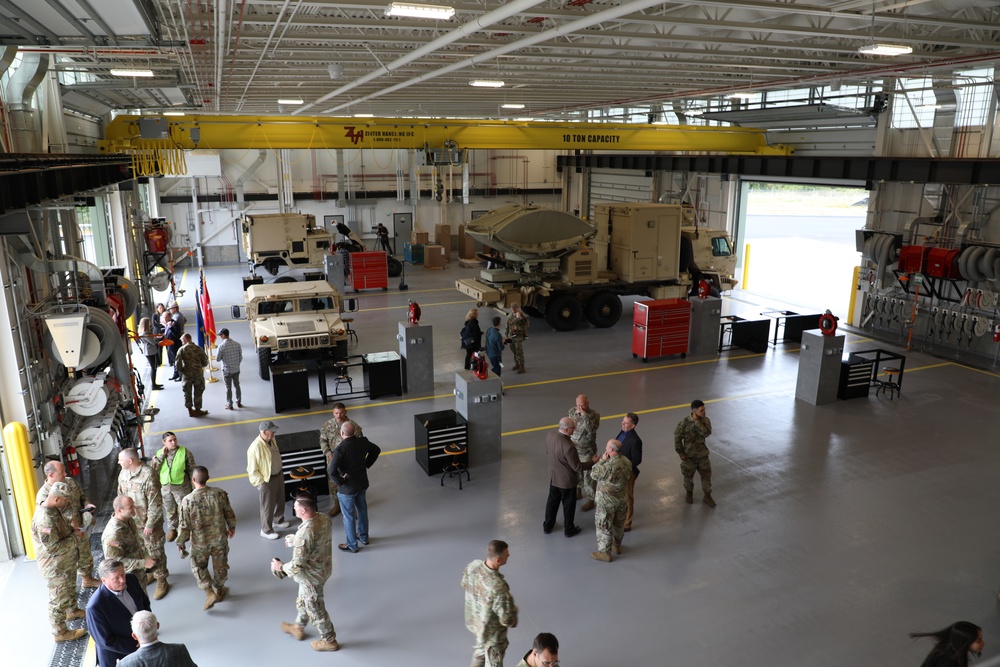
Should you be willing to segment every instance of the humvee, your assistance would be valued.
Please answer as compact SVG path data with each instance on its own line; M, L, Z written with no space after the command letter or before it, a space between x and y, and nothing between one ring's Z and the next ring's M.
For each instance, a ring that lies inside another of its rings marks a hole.
M258 284L249 286L245 293L246 313L258 358L260 379L269 381L271 365L296 360L330 358L340 361L347 358L348 329L342 319L343 295L324 280L292 283ZM234 317L240 318L239 306L234 306Z

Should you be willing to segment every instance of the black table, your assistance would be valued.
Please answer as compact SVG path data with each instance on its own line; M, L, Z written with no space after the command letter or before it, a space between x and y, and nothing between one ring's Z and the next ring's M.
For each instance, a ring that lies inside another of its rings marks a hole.
M719 345L719 352L736 347L744 348L757 353L766 353L769 344L770 330L770 319L749 320L739 316L731 315L721 317ZM729 344L725 343L727 333L729 337Z
M801 314L794 311L784 310L769 310L759 313L774 320L775 324L771 345L776 347L779 342L779 329L782 333L781 342L792 342L801 343L802 333L806 330L819 328L819 320L822 314Z
M310 404L308 370L307 365L300 363L289 363L291 364L271 365L270 370L272 394L274 412L279 413L287 409L295 408L310 409Z
M880 386L884 384L884 381L878 379L884 364L887 362L899 362L890 366L899 370L898 377L893 388L897 393L901 393L901 387L906 359L905 355L900 354L887 350L879 348L874 349L857 351L850 354L848 360L869 360L873 362L872 367L870 383L871 386Z

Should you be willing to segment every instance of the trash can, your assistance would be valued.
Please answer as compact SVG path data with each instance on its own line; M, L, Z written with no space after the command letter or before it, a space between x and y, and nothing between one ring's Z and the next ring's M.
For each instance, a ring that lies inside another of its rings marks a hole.
M303 409L309 409L310 405L308 368L304 364L298 363L275 365L270 367L273 407L276 414L288 409L298 408Z

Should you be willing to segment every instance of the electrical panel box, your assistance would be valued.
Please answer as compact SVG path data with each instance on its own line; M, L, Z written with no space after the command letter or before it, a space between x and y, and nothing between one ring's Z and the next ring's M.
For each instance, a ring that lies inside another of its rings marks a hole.
M926 271L927 276L949 279L961 279L958 261L961 250L955 249L932 248L927 254Z
M924 246L903 246L900 250L898 265L899 271L903 273L924 273L926 266L928 248Z

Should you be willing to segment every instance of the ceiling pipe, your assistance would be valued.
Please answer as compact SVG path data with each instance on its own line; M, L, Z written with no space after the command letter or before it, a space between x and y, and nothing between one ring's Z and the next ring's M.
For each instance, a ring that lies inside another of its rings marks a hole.
M240 97L240 102L237 107L237 112L242 106L242 101L245 97L255 75L259 68L261 63L276 32L279 24L291 0L285 0L275 20L270 33L264 46L261 50L259 58L248 78L246 86Z
M662 4L662 0L638 0L592 14L577 20L503 46L493 50L444 67L436 71L423 75L327 110L325 113L329 113L436 78L445 74L460 70L473 65L493 60L502 55L584 30L606 21L619 18L627 14L644 10Z
M528 9L541 4L545 0L515 0L515 2L507 3L500 8L482 15L462 25L443 36L430 42L406 55L321 97L314 102L302 106L293 111L291 115L297 115L328 100L390 73L414 61L472 34Z

